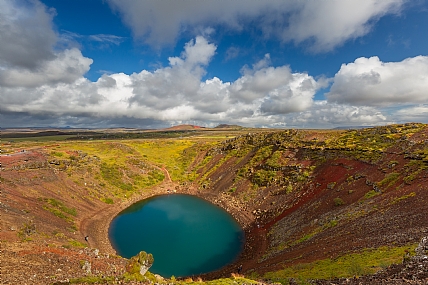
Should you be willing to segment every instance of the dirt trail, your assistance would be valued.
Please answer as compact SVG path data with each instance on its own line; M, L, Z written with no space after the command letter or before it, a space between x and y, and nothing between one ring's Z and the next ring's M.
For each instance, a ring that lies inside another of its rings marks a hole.
M165 174L168 180L168 182L172 182L170 175L168 171L165 167L162 167L161 169Z

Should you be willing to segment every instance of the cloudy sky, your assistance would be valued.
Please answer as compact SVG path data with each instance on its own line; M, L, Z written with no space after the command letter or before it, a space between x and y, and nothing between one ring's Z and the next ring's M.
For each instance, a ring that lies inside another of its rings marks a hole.
M408 122L428 122L428 0L269 0L265 1L245 0L44 0L0 0L0 127L120 127L157 128L180 124L192 124L210 127L223 123L254 127L297 128L332 128L342 126L369 126Z

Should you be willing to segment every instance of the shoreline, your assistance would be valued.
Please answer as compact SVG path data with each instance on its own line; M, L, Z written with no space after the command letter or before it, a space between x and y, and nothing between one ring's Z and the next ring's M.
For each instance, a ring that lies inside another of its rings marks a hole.
M242 265L244 272L252 268L257 262L258 253L266 246L263 231L257 230L251 226L254 222L250 214L234 206L225 199L220 200L218 195L211 193L198 192L193 185L179 186L178 183L164 180L161 184L155 186L149 190L120 203L109 205L99 210L89 217L84 218L80 223L79 230L83 238L88 235L88 247L95 248L104 254L113 255L118 255L110 242L108 233L111 222L120 212L135 203L155 196L171 194L170 189L174 189L173 194L189 194L203 199L222 208L235 218L242 228L245 234L245 239L242 251L236 260L228 264L217 270L210 272L194 276L186 276L189 277L200 277L206 280L222 277L226 277L233 273L237 273L237 268Z
M110 242L108 233L111 222L120 212L133 204L148 198L155 196L169 194L168 189L175 189L176 184L171 182L163 182L159 185L153 187L151 190L116 204L109 205L99 210L89 217L83 219L80 223L79 231L83 237L88 236L88 242L89 247L99 249L101 252L112 255L117 255L116 251L112 246Z

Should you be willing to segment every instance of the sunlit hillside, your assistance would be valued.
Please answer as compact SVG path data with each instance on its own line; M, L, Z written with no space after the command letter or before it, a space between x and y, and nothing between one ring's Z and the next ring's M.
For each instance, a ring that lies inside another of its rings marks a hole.
M423 236L428 236L428 221L425 217L428 207L428 126L423 124L406 124L355 130L263 130L237 128L169 130L150 132L102 131L40 135L36 132L29 136L10 132L2 138L0 194L2 283L7 284L54 284L85 283L132 284L136 282L157 283L176 283L207 282L211 284L240 284L254 282L301 284L317 279L322 285L325 279L359 277L360 282L371 280L376 284L389 277L391 264L402 264L404 258L413 262L414 251ZM245 230L246 240L242 254L234 263L214 272L182 279L166 279L148 272L143 276L131 268L129 261L116 255L108 240L108 224L119 212L135 202L151 196L168 193L185 193L198 196L220 206L233 215ZM427 268L426 262L421 268L425 275L414 273L415 279L425 283ZM385 272L386 277L372 277L378 271ZM241 264L243 270L238 274L237 269Z

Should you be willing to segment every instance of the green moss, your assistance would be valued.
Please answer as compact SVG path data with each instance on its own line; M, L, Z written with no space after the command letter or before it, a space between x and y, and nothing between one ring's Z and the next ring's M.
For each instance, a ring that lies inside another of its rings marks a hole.
M74 222L74 218L73 217L77 216L77 211L75 208L71 208L64 205L64 203L55 199L51 198L48 198L44 199L38 199L45 202L47 204L43 205L43 209L50 212L55 215L55 216L64 220L71 224L72 229L74 227L75 228Z
M396 183L400 176L400 173L393 172L393 173L386 174L384 179L376 184L378 185L376 186L383 187L388 187L393 185Z
M36 233L36 225L32 222L34 221L30 221L23 223L23 224L19 230L18 230L17 234L21 239L29 241L30 240L32 240L28 237Z
M265 170L261 169L254 173L252 177L252 182L257 185L260 186L266 186L273 181L274 177L276 176L276 172L275 171Z
M70 208L64 205L64 203L55 199L51 198L48 198L46 201L47 203L57 209L62 212L73 216L77 216L77 212L75 208Z
M69 279L69 284L108 284L111 282L115 281L115 277L111 277L93 276L88 276L84 277L74 278Z
M340 206L345 204L345 202L340 198L338 197L333 199L335 207L336 206Z
M416 193L414 192L412 192L406 195L403 195L403 196L392 199L393 200L389 203L392 205L409 198L412 197L416 196Z
M328 182L327 189L333 190L331 189L334 189L335 185L336 187L337 182L330 182L329 184Z
M406 251L413 251L416 245L408 245L410 246L397 247L393 248L387 247L382 247L374 249L367 249L359 253L347 254L333 260L331 259L325 259L310 263L294 265L275 272L265 273L264 278L268 279L274 282L279 282L283 284L289 284L289 278L300 279L300 284L305 284L304 282L311 279L324 279L348 277L359 276L368 274L372 274L389 265L395 263L399 263L402 261Z
M369 199L374 197L380 194L380 193L373 190L372 190L368 192L364 195L364 199Z
M73 239L68 239L68 244L73 247L80 248L84 248L88 245L86 244Z
M255 284L259 284L259 283L253 280L248 279L243 277L237 277L233 278L225 278L213 280L211 281L203 282L203 284L212 285L236 285ZM198 281L197 284L200 284Z
M230 188L228 192L233 193L235 192L237 188L235 187L231 187L233 188Z
M52 156L59 157L63 157L64 155L64 153L60 152L53 151L50 153Z
M112 198L103 198L102 201L107 204L114 204L114 202Z
M279 151L277 151L273 153L270 158L266 160L266 165L267 165L271 167L280 167L281 165L280 161L281 157L281 152Z

